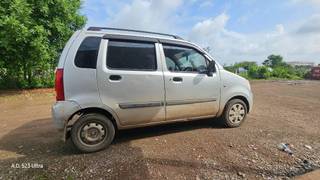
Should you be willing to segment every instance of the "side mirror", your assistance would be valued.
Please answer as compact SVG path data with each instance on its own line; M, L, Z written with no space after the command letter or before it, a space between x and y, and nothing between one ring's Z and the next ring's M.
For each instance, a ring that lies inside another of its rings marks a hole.
M208 71L206 66L201 66L199 67L198 68L198 73L201 74L207 74Z
M207 69L207 74L208 76L212 76L215 71L216 73L215 62L216 61L209 61L209 63Z

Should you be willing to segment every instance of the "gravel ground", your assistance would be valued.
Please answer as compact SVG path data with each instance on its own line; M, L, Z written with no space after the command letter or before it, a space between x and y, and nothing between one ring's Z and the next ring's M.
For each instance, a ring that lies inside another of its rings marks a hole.
M320 167L320 91L320 82L312 81L256 81L251 83L254 93L254 109L244 124L239 128L225 129L217 119L209 119L121 131L117 132L116 138L113 144L105 150L96 153L86 154L81 154L74 149L71 142L64 143L59 140L58 132L53 127L50 116L50 107L54 102L53 89L46 89L27 91L0 91L0 179L86 179L90 178L99 179L253 179L289 179ZM288 143L293 155L281 151L276 147L281 143Z

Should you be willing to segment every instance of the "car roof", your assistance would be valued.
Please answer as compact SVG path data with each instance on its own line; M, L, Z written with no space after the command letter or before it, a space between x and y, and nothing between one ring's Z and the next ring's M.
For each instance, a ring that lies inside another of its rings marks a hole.
M148 31L139 30L131 29L118 28L106 27L90 27L86 30L91 31L112 31L120 33L125 33L127 32L137 34L152 35L156 37L157 36L169 37L175 39L179 39L183 40L182 38L176 35L171 34L163 33Z
M83 29L84 33L88 35L96 35L101 37L105 39L111 39L139 41L159 42L164 44L168 44L192 47L207 55L212 61L213 59L210 54L205 51L199 46L193 43L183 39L180 37L176 35L146 31L137 30L129 29L114 28L104 27L90 27L86 29ZM221 65L216 62L220 68L224 69Z
M147 31L128 29L115 28L103 27L89 27L88 29L84 30L86 33L91 34L98 34L104 38L107 39L129 40L130 40L154 42L159 42L173 44L178 44L185 45L194 46L194 44L188 41L187 41L176 35L170 34L162 33Z

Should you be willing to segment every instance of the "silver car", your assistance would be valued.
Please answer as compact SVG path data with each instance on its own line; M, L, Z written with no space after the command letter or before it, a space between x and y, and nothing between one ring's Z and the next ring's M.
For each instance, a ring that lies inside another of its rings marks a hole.
M56 72L55 86L57 102L52 106L52 114L54 122L58 129L62 130L64 140L70 137L77 148L84 152L94 152L107 147L113 141L116 130L169 123L180 121L217 117L225 123L226 127L238 127L245 119L252 108L253 98L249 82L245 79L227 71L220 65L206 52L202 48L175 35L134 30L96 27L91 27L86 30L76 31L67 43L61 55Z

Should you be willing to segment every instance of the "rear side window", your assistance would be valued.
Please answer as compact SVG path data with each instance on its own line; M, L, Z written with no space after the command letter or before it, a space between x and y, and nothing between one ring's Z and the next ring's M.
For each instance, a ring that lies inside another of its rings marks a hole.
M109 40L108 44L107 57L107 64L108 68L113 69L126 70L149 71L155 71L157 68L156 58L155 45L154 43L140 42L133 42L117 41Z
M79 48L76 55L75 60L75 65L80 68L89 68L96 69L97 59L99 47L101 39L100 37L88 37L84 39Z

